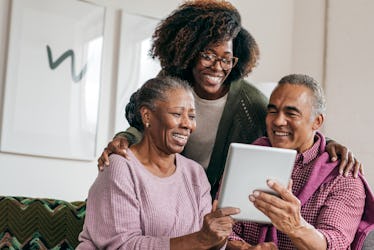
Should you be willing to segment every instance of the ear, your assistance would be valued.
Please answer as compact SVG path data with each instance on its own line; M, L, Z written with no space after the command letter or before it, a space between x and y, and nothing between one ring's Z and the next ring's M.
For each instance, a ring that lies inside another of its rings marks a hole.
M318 130L322 125L324 121L324 115L322 114L317 115L314 119L313 126L312 125L313 130Z
M148 107L144 106L143 105L140 109L140 113L142 118L143 125L145 126L145 124L150 123L151 117L151 111Z

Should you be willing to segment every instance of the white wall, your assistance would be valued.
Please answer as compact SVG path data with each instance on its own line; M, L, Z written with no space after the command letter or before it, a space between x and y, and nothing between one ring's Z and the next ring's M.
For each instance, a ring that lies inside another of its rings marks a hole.
M259 45L260 49L260 57L259 64L249 76L250 82L273 82L278 80L283 76L291 71L292 63L293 30L294 14L294 0L288 0L277 1L271 0L233 0L232 2L240 11L242 18L243 26L245 26L254 37Z
M327 38L326 73L326 93L328 104L327 116L328 118L325 127L326 132L333 138L345 144L350 146L350 148L364 164L365 174L372 187L374 187L374 148L372 144L374 140L374 133L371 132L374 124L374 114L371 101L373 100L374 86L374 32L373 28L374 18L374 2L370 0L358 0L354 1L346 0L330 0L328 7Z
M360 5L359 11L352 12L359 16L346 21L342 16L329 29L337 29L333 32L329 30L329 48L326 79L329 109L335 111L328 114L327 134L348 145L363 159L372 184L374 183L373 174L374 169L370 170L370 163L373 163L373 153L368 146L362 146L364 142L370 143L371 135L363 135L364 131L370 131L368 126L373 122L369 108L370 104L365 105L369 93L373 91L369 70L374 60L372 51L373 35L367 37L371 27L362 26L361 23L369 25L374 20L368 13L373 13L374 7L370 1L333 0L330 7L334 9L331 16L348 15L355 5ZM309 1L305 0L232 0L233 4L238 7L242 15L243 24L253 35L259 44L261 52L260 64L249 77L250 82L274 82L284 75L295 72L302 72L310 74L320 81L324 80L324 41L325 7L324 0ZM78 200L85 199L89 187L97 175L96 161L88 162L56 159L0 153L0 195L19 195L58 198L68 200ZM152 1L144 0L89 0L107 7L105 31L102 84L98 133L97 152L101 152L114 133L114 127L115 89L117 78L117 71L119 43L119 9L123 8L126 12L161 18L170 13L181 1L173 0ZM0 92L4 89L4 80L8 17L10 0L0 0ZM349 28L350 34L365 38L364 40L347 37L345 28ZM347 117L353 118L355 122L347 122ZM352 93L356 99L352 101ZM353 86L358 88L352 90Z
M293 34L292 59L292 68L295 73L302 73L311 75L318 81L323 84L324 69L325 25L325 0L298 0L295 1L294 12Z

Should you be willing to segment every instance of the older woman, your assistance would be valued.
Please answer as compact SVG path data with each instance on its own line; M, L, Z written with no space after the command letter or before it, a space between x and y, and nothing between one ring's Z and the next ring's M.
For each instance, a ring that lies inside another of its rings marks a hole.
M233 221L229 215L237 213L239 209L233 208L223 208L210 212L212 208L209 183L203 168L195 162L179 154L184 148L190 135L196 128L194 99L190 86L183 81L166 77L150 79L133 96L127 107L127 117L131 125L143 132L143 137L139 143L129 147L127 159L113 153L110 157L110 166L107 170L100 173L90 189L87 204L87 211L83 231L78 238L81 242L77 249L193 249L207 249L224 246L227 236L231 233Z
M266 108L268 101L262 93L242 78L250 73L257 62L259 57L259 49L255 40L249 32L241 26L241 17L236 8L227 1L207 0L187 1L160 23L153 36L152 56L159 59L163 70L162 74L176 76L189 82L193 89L195 98L196 110L197 129L188 142L183 153L186 156L200 163L205 169L212 188L213 198L218 189L218 185L222 175L229 146L231 142L250 143L265 134L265 124ZM108 156L112 151L125 156L124 150L129 143L136 143L141 137L141 133L132 128L123 133L119 133L104 151L98 162L99 168L108 163ZM340 171L346 166L346 174L354 164L356 173L362 166L345 147L335 143L330 142L327 149L331 157L335 159L339 153L341 157Z

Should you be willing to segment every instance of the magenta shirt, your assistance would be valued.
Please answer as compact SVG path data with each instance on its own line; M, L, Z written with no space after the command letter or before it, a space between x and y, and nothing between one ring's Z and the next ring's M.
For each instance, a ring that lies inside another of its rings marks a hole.
M170 249L170 238L189 234L200 230L204 215L211 211L211 205L210 186L203 168L199 164L180 155L176 154L176 170L173 175L163 178L158 177L149 172L137 159L129 149L130 161L118 155L110 155L110 166L100 173L91 187L88 195L86 215L83 230L79 236L80 244L77 249Z
M327 249L349 249L350 245L353 240L362 216L365 204L365 190L361 178L354 179L351 174L347 177L336 174L335 177L324 183L314 192L308 200L302 202L301 215L307 222L311 224L327 238ZM292 174L293 184L293 193L297 196L302 195L307 186L309 188L314 183L307 183L312 174L318 178L318 171L322 171L328 157L325 152L325 147L326 143L322 134L317 133L317 139L312 148L301 154L298 154ZM249 243L254 245L258 243L259 239L263 238L261 231L264 229L264 225L248 222L237 222L233 229L234 233L229 238L238 240L242 239ZM276 236L279 249L296 249L289 238L283 233L276 231ZM259 138L254 144L267 146L270 145L267 138ZM318 165L319 169L313 169ZM339 171L336 167L333 171Z

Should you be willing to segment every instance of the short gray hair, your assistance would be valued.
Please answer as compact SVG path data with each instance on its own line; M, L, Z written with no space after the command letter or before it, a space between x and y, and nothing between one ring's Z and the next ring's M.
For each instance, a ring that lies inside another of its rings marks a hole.
M324 92L320 84L313 78L307 75L301 74L292 74L285 76L280 80L279 79L278 86L285 84L298 85L304 86L308 88L312 91L314 99L313 107L313 111L314 115L315 116L319 114L325 114L326 110L326 100L324 94Z

